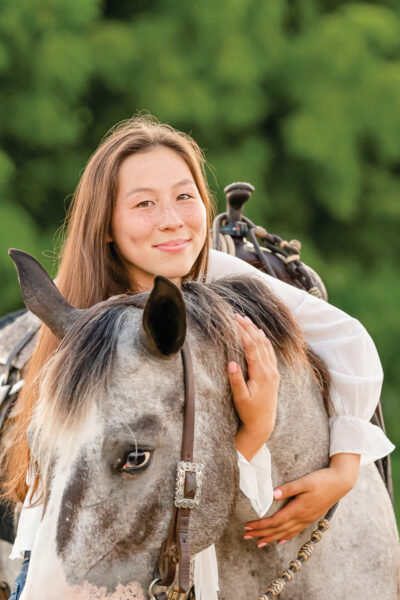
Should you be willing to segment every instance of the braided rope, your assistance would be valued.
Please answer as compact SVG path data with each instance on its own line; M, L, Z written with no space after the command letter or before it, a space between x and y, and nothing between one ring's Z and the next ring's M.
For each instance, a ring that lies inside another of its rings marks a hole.
M319 298L322 298L323 300L323 295L321 291L317 286L312 286L308 291L308 293Z
M266 229L263 227L258 225L256 226L255 227L255 235L261 239L265 239L268 237L268 233Z
M317 529L312 532L311 537L300 549L296 559L291 561L288 569L283 572L280 577L271 582L264 594L259 596L257 600L269 600L278 597L283 590L284 586L293 579L294 575L301 569L303 565L312 555L315 549L316 544L321 541L322 535L329 527L329 520L336 508L336 504L327 514L324 519L321 519L318 523Z
M285 263L288 264L291 262L296 261L300 261L300 255L298 254L295 254L287 256L284 260Z

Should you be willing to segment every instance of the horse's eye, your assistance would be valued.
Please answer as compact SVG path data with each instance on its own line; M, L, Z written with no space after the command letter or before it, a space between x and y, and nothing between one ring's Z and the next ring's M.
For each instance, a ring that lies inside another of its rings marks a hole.
M149 464L151 457L151 452L139 448L130 452L126 457L124 463L121 468L121 472L128 473L141 469L145 467Z

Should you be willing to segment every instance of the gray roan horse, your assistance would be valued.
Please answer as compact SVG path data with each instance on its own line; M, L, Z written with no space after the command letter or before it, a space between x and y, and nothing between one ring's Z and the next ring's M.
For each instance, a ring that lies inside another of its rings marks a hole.
M237 457L233 441L238 421L232 405L226 367L228 358L244 362L234 323L234 311L248 312L256 325L264 327L277 352L281 377L276 427L268 443L271 452L274 484L285 482L328 465L328 419L318 378L318 361L295 334L285 334L291 318L263 285L249 280L225 280L206 285L195 283L184 284L183 290L160 278L150 296L116 297L83 311L68 305L37 261L21 251L12 251L26 305L63 340L42 378L40 398L29 433L30 446L41 476L45 510L35 543L23 600L145 599L162 543L166 537L173 508L176 469L182 437L183 375L179 350L185 335L192 353L196 391L195 460L205 466L200 506L192 511L190 526L190 551L192 556L215 542L219 566L220 600L255 600L289 564L316 525L284 545L273 543L259 551L253 541L243 541L244 522L256 518L248 500L238 490ZM321 600L396 600L399 596L399 547L393 510L384 485L374 465L362 467L357 485L342 501L312 558L283 590L282 599ZM282 503L275 502L269 512L274 513ZM145 313L136 304L148 302ZM287 346L298 349L290 355Z

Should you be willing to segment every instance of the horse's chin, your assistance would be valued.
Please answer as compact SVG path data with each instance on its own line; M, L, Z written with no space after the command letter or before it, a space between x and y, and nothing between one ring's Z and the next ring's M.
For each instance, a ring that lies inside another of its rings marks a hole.
M117 560L113 559L112 561L105 560L97 564L87 574L83 573L78 577L74 574L68 577L69 569L66 565L66 580L69 595L67 600L116 600L128 598L148 598L147 591L152 580L154 568L158 558L158 553L136 555L132 554L129 558L125 556Z
M20 600L37 600L39 596L41 600L59 600L60 596L64 600L124 600L127 598L134 598L137 600L148 600L148 595L139 582L133 582L126 585L119 584L113 592L108 592L106 588L96 586L87 582L78 586L66 586L61 588L58 586L56 595L52 590L53 586L49 581L48 590L38 596L36 591L26 588L21 595ZM61 596L58 595L61 592Z
M126 557L116 563L111 564L107 558L99 555L97 562L89 566L89 573L87 566L80 573L76 572L72 574L71 565L62 561L55 553L32 553L32 559L22 599L27 600L97 600L124 600L129 597L138 600L148 600L147 590L152 580L153 569L156 559L155 554L138 557L132 556L128 561Z

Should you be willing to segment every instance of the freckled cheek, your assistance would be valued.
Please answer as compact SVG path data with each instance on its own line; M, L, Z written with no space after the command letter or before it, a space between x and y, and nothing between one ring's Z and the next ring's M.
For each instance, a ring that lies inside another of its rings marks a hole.
M116 214L113 220L112 227L113 236L117 244L122 242L124 239L139 243L145 240L153 231L156 225L154 218L149 214L142 214L139 218L131 213L128 213L122 214Z
M206 212L205 208L203 204L199 205L182 207L180 216L184 220L186 224L194 230L198 232L202 231L206 226Z

